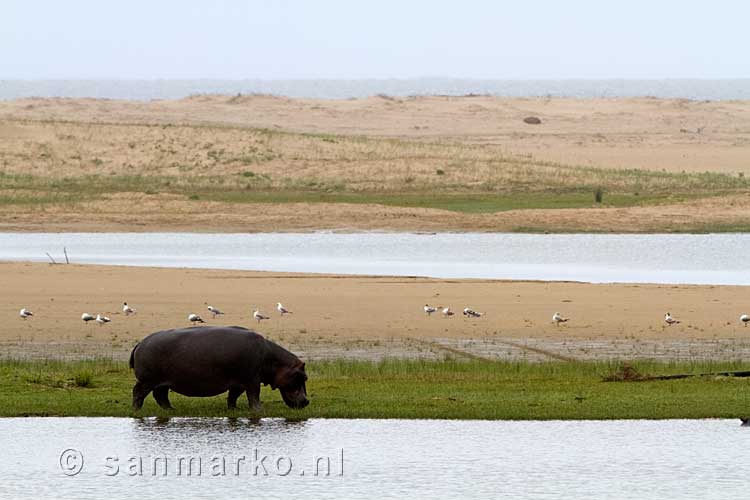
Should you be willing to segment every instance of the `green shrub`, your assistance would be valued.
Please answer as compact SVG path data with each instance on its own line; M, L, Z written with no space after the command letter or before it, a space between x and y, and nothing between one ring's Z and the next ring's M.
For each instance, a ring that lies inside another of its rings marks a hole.
M75 374L73 378L73 385L76 387L87 388L93 386L93 375L90 371L84 370L85 371L80 371Z

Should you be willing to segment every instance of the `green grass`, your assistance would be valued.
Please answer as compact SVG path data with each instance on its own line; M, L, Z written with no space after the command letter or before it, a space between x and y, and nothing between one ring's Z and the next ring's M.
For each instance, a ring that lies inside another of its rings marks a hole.
M315 203L319 202L332 203L375 204L390 206L425 208L433 208L468 213L492 213L510 210L527 209L585 208L594 206L593 192L585 191L528 193L523 195L480 193L426 193L422 192L362 193L323 192L288 190L267 190L265 191L234 191L212 192L204 195L206 199L231 203ZM616 194L608 197L607 202L602 206L620 207L684 201L685 197L663 196L648 197L623 194Z
M32 205L75 204L101 199L103 195L126 192L138 192L148 194L167 193L184 195L188 200L216 201L230 203L346 203L441 209L467 213L489 213L522 209L584 208L597 206L620 207L674 203L707 196L735 192L726 186L714 183L702 190L684 191L664 193L661 188L649 194L634 192L608 192L602 204L595 204L595 188L589 186L542 190L538 189L518 192L496 191L497 186L485 186L480 189L467 190L455 185L442 190L416 183L408 183L399 191L353 191L343 182L330 182L311 179L284 179L276 181L267 176L246 172L228 180L196 176L89 175L78 177L44 178L20 174L0 173L0 205Z
M259 416L298 418L425 418L448 419L516 419L733 418L750 415L750 378L697 377L680 380L644 382L603 382L604 378L619 367L612 363L567 363L563 362L523 363L477 361L421 361L391 360L372 362L338 360L308 363L310 406L302 411L285 408L277 391L263 390L264 409ZM170 394L175 411L161 410L149 395L142 411L134 413L130 407L134 376L124 362L99 361L0 361L0 416L132 416L137 415L238 416L250 414L243 397L238 410L227 410L224 395L213 398L189 398ZM642 374L702 373L729 370L750 369L749 363L671 363L637 362L632 365Z

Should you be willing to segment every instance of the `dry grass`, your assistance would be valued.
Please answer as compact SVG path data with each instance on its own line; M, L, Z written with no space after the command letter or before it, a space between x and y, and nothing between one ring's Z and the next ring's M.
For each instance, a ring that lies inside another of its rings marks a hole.
M485 230L689 230L745 229L749 225L743 206L749 178L736 171L735 157L750 145L747 132L717 121L729 116L738 126L748 122L745 103L712 105L674 101L597 101L595 113L570 100L550 102L480 98L448 99L374 99L342 102L295 101L268 97L197 97L179 101L144 103L86 100L34 100L0 103L0 204L7 220L28 220L34 210L69 214L65 221L111 211L113 196L156 195L172 206L171 220L186 218L179 224L191 226L192 202L216 202L210 210L238 212L238 204L328 203L435 209L474 214L533 209L548 210L548 215L513 216L511 222L468 220L445 224L444 229L481 226ZM684 160L693 167L681 172L670 152L653 160L670 168L638 168L642 152L657 147L669 151L675 148L720 160L720 168L703 159L704 171L695 168L697 159ZM613 215L592 210L619 207L647 208L669 206L658 213L659 223L645 221L633 227L614 224ZM672 216L674 208L700 199L723 200L721 210L710 216L685 207L688 219ZM391 223L352 221L326 215L317 228L389 228ZM545 115L544 125L529 132L519 118L531 114ZM676 127L709 118L717 123L699 133ZM410 224L409 229L430 230L436 227L421 214L409 213L421 220ZM574 221L544 222L560 215L558 209L589 209L561 215ZM591 166L591 159L609 150L610 160ZM274 218L274 230L299 227ZM582 155L551 155L550 150L570 151L572 147ZM173 195L184 201L181 208L174 207ZM383 134L390 122L393 135ZM296 130L284 130L276 121Z
M52 193L85 192L87 184L97 193L136 191L191 193L276 190L323 193L364 193L371 194L406 193L479 194L506 195L587 193L586 204L594 203L593 194L600 187L609 195L642 196L629 203L664 201L677 196L690 197L721 194L747 189L746 178L719 173L671 173L632 169L603 169L566 165L509 156L499 147L471 145L442 139L428 141L337 136L225 127L188 125L158 126L47 122L6 123L4 127L6 135L0 150L0 188Z

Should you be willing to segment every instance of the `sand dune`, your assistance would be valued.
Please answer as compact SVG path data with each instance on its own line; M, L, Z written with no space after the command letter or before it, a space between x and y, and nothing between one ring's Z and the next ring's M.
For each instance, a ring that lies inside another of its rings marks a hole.
M430 139L445 138L488 146L499 146L511 153L531 155L535 158L568 164L579 164L603 167L640 168L675 171L747 171L750 152L750 102L700 102L677 99L597 99L458 97L371 98L367 99L333 100L292 99L267 96L198 96L175 101L136 102L86 99L26 99L0 103L0 120L67 120L100 123L144 123L216 125L278 129L299 132ZM541 117L542 125L526 125L521 121L529 115Z
M85 99L26 99L0 103L0 231L305 231L309 230L464 231L608 231L621 232L745 230L750 223L750 201L744 175L750 173L750 102L701 102L653 99L502 99L483 96L457 97L374 98L336 101L290 99L265 96L200 96L174 101L137 102ZM604 206L594 205L595 187L604 188ZM529 115L541 117L541 125L527 125L522 120Z

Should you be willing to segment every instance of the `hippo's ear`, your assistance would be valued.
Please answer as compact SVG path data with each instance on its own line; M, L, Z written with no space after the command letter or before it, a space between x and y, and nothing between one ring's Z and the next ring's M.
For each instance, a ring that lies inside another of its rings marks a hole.
M276 374L273 381L270 383L272 389L276 389L278 387L283 387L289 384L293 377L295 372L298 370L293 366L282 367L276 366Z
M305 364L303 361L300 368L303 370L305 369Z

